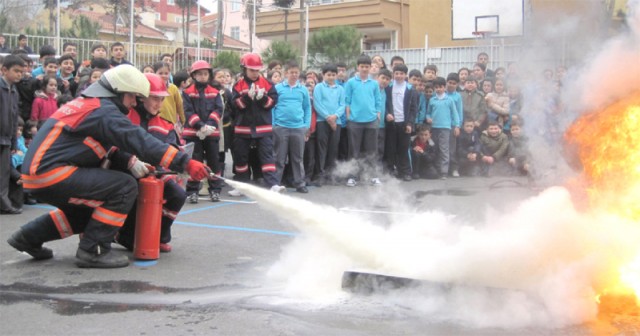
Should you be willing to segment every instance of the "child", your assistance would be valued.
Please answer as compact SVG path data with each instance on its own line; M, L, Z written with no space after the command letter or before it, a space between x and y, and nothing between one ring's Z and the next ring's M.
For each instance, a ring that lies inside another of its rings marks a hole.
M430 64L424 67L424 75L427 79L428 80L432 81L436 79L438 70L436 65Z
M420 83L422 78L423 78L423 74L418 70L416 69L412 69L408 74L408 83L414 88Z
M474 78L468 77L465 83L465 89L461 92L463 111L463 120L473 120L475 124L476 130L480 129L485 122L487 117L487 109L485 100L482 94L477 91L477 84Z
M173 77L173 82L174 84L179 90L181 92L186 88L191 85L192 81L187 71L178 71Z
M393 75L389 69L383 69L379 71L377 82L378 81L380 90L381 106L383 106L385 110L385 116L386 114L387 102L387 98L386 89L391 82ZM377 153L378 154L377 161L382 165L386 160L386 145L385 136L386 138L385 129L385 117L380 118L378 134Z
M507 155L509 144L508 136L501 131L501 128L498 122L494 120L495 121L490 121L486 130L482 132L480 139L482 156L482 170L481 172L483 176L491 176L496 167L501 168L499 167Z
M446 179L449 171L449 149L451 133L453 128L453 136L458 137L460 130L460 124L459 115L456 109L455 102L445 93L446 87L446 80L441 77L437 77L434 81L435 95L429 101L426 122L432 126L432 136L438 149L438 168L441 175L441 179Z
M338 151L337 160L342 161L348 160L348 147L347 124L347 116L345 111L341 118L341 123L342 127L340 131L340 138L338 147ZM337 62L336 65L338 72L336 78L336 83L344 88L348 79L347 67L344 62Z
M18 112L17 103L5 103L8 102L18 102L18 95L15 86L23 77L23 73L25 70L25 63L20 57L13 55L9 55L5 57L1 70L0 83L0 101L4 102L0 106L0 137L0 214L20 214L23 209L12 206L11 202L8 195L9 191L11 166L11 151L14 150L17 132L18 118Z
M41 64L40 66L36 68L31 71L31 76L36 78L41 75L45 75L44 66L44 62L47 58L54 57L55 59L56 53L56 49L49 45L45 45L41 47L39 51L40 55L39 61Z
M173 124L179 123L178 130L178 134L181 134L182 130L182 125L186 123L182 97L182 96L179 90L175 85L170 83L170 67L169 63L161 62L155 62L152 69L155 74L159 75L166 84L169 95L164 99L159 116Z
M436 179L440 176L436 166L437 152L435 145L431 138L431 133L429 127L426 125L417 125L416 136L410 146L411 150L412 178L415 179Z
M77 90L77 82L74 80L75 62L71 54L66 54L61 56L58 60L58 69L57 76L62 82L64 90L59 90L64 93L68 93L74 96Z
M57 101L59 94L57 87L58 84L55 77L46 74L42 81L39 82L39 89L35 93L35 98L33 102L30 120L37 121L37 127L40 128L46 121L58 108Z
M89 74L89 78L87 82L80 87L78 88L76 96L79 97L86 88L100 79L101 76L104 70L97 68L95 69L91 69L91 70Z
M20 171L27 149L23 135L22 137L23 132L24 122L22 118L18 118L18 124L16 138L16 151L11 154L11 169L10 173L9 196L11 203L14 208L22 208L23 204L27 204L32 205L36 203L34 199L24 193L22 183L23 183Z
M278 184L281 184L286 161L288 156L293 174L293 184L298 193L309 193L305 183L305 173L303 161L305 142L309 139L311 120L311 105L308 90L298 82L300 71L297 63L291 61L285 65L285 73L287 79L274 87L278 94L278 101L273 110L273 127L274 151L276 155L276 176Z
M528 147L528 138L523 133L521 122L515 122L515 120L511 126L511 138L509 142L508 157L508 162L514 171L522 175L528 175L530 171L530 155Z
M417 128L417 125L424 124L426 120L426 116L427 106L429 101L433 95L433 82L426 79L426 77L422 76L416 88L416 89L420 95L419 97L418 110L415 123Z
M461 176L477 176L479 169L480 159L482 155L481 150L480 136L476 128L476 122L472 119L465 119L463 126L463 130L458 139L457 146L457 150L459 170Z
M343 126L342 121L342 117L345 113L345 103L344 88L336 83L338 69L334 64L324 65L322 71L324 81L315 86L313 96L313 102L317 115L316 131L317 143L317 162L318 178L313 182L322 184L330 181L330 174L336 165L341 129Z
M267 76L267 80L268 80L275 85L280 83L281 81L282 83L283 78L282 74L280 70L272 70L268 72Z
M396 169L398 178L402 178L406 181L412 181L411 170L411 166L409 160L409 152L410 138L416 117L419 99L417 91L409 86L406 80L408 70L406 65L398 65L393 68L394 74L394 79L393 86L386 88L387 106L385 116L386 124L385 129L387 164L390 170Z
M186 121L183 132L183 136L187 143L194 143L193 159L202 162L206 161L207 165L215 175L220 175L220 169L218 156L220 131L218 129L220 125L222 104L219 91L209 84L212 78L212 70L209 64L205 61L200 60L193 63L191 73L194 83L182 92ZM200 189L200 181L189 180L187 184L187 191L190 203L198 203L198 193ZM217 180L208 180L209 188L209 197L212 202L220 201L221 181Z
M384 111L381 102L379 84L375 81L369 79L369 71L371 63L371 58L367 55L361 55L357 60L358 75L350 79L345 86L345 92L346 114L348 122L347 129L349 152L349 158L359 161L359 170L363 171L365 167L376 167L375 159L377 150L376 142L381 112ZM347 185L351 187L356 186L356 176L352 175L348 178ZM381 181L376 177L374 172L374 176L370 181L372 185L377 186L381 185Z
M469 69L465 67L458 69L459 83L457 90L460 92L464 91L467 79L471 77Z
M232 125L231 92L226 87L229 70L227 69L218 69L220 68L212 70L213 80L211 85L218 90L220 95L222 104L221 115L222 126L219 129L221 133L219 147L219 159L221 176L224 176L226 156L226 152L231 148L232 140Z
M457 73L449 73L447 77L447 85L446 94L454 101L458 115L458 120L463 121L463 107L461 95L459 94L457 90L459 78ZM452 136L454 137L450 137L450 147L449 145L450 152L450 163L449 172L452 177L459 177L456 151L457 149L457 136Z
M141 70L142 73L154 73L154 67L152 65L148 64L146 65L144 65Z
M488 108L488 118L490 121L495 120L502 127L508 122L510 111L509 107L510 99L505 86L504 81L500 79L496 79L494 84L494 88L495 92L491 92L485 96L485 100Z
M110 49L111 55L110 63L112 67L115 67L119 65L126 64L133 65L133 64L125 59L126 54L124 45L120 42L116 42L111 45Z
M283 192L285 187L278 185L273 145L272 108L277 102L278 94L274 86L260 74L263 66L261 57L253 52L245 55L241 58L241 66L243 70L242 77L233 87L232 100L234 115L233 155L236 174L234 178L241 181L248 181L250 177L249 166L249 153L252 142L257 143L261 169L266 187L275 192Z

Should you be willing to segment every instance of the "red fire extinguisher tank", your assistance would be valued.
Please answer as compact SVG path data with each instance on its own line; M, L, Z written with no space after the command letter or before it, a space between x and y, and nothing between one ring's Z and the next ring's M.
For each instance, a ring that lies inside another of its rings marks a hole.
M163 200L163 189L164 185L163 181L152 175L139 179L139 193L137 203L137 209L134 248L134 257L137 259L154 260L159 258L159 249L161 229L161 223Z

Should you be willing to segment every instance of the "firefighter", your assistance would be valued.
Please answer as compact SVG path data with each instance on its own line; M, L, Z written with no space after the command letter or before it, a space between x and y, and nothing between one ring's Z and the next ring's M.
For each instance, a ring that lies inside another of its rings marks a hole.
M211 66L205 60L200 60L193 63L191 70L192 84L182 92L186 122L183 133L183 138L189 143L194 143L193 158L201 162L206 159L207 166L216 174L220 175L219 151L220 129L223 105L219 90L210 85L213 79ZM210 179L208 189L210 200L217 203L220 199L221 179ZM190 203L197 203L200 186L200 181L189 180L187 184L187 191Z
M128 116L132 123L139 126L158 139L179 149L179 137L171 122L162 118L159 113L164 100L169 94L165 82L157 74L146 73L145 76L150 84L149 98L138 98L135 108L130 109ZM185 202L187 196L185 191L175 180L175 175L162 175L161 178L164 183L160 241L160 252L169 252L173 249L170 244L171 238L171 226ZM128 215L124 225L116 236L116 242L130 250L133 250L136 219L137 203L134 204ZM128 162L131 154L123 153L117 158L121 162ZM161 166L155 169L159 171L164 170Z
M260 56L254 53L244 54L240 61L244 77L234 85L231 102L234 109L234 132L233 136L234 166L236 174L234 178L240 181L249 181L250 175L248 161L251 142L257 142L258 148L258 153L265 185L273 191L282 192L285 188L279 185L275 174L276 170L273 152L272 123L272 116L271 111L277 101L277 93L274 86L260 74L263 64Z
M130 108L136 105L136 94L147 98L150 88L149 81L134 66L122 65L105 72L100 79L87 88L80 97L63 106L50 117L33 140L22 167L24 186L35 197L56 207L53 211L25 224L7 240L11 246L39 260L53 258L52 250L42 246L45 242L65 238L77 233L82 233L76 255L78 267L97 268L109 268L124 267L130 264L128 258L111 250L111 243L137 198L137 183L134 177L141 177L149 173L146 162L180 172L185 171L194 179L202 179L208 176L207 168L170 145L162 142L132 123L126 116ZM133 175L114 170L101 169L100 164L107 154L107 150L114 146L133 155L127 164L127 168Z

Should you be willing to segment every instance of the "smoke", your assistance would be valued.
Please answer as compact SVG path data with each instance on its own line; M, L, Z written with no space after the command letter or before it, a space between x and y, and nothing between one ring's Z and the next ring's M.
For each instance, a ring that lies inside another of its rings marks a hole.
M378 273L423 280L445 286L432 288L428 286L397 292L381 299L392 308L409 307L417 317L426 314L437 321L456 322L473 327L492 327L517 328L533 326L544 327L560 327L589 321L597 315L596 293L611 283L605 275L616 274L617 267L629 261L630 251L636 251L640 233L635 224L606 214L583 214L575 210L567 190L559 187L549 189L523 203L511 212L489 216L480 224L465 223L438 211L417 213L392 220L387 229L376 223L332 208L230 181L231 185L258 200L260 204L296 226L303 233L283 250L281 258L269 271L270 279L286 283L286 294L294 298L329 304L347 297L340 287L343 271L353 269L374 270Z

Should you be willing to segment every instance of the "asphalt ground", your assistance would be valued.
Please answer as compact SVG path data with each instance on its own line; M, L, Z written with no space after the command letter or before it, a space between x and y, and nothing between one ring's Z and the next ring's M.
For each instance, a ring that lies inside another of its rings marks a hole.
M221 202L212 203L203 195L198 204L185 204L173 227L172 253L163 253L157 261L135 261L127 268L107 270L77 268L74 263L78 240L77 236L45 244L54 250L54 259L34 262L28 255L17 252L5 242L12 232L31 219L53 209L45 204L25 206L22 215L4 215L0 217L0 332L5 335L375 335L460 334L598 334L603 330L614 332L639 330L609 321L550 329L537 325L507 327L490 323L469 323L468 319L442 319L398 301L388 302L388 298L397 296L394 290L367 296L340 289L341 283L335 278L325 284L330 290L325 301L321 290L310 295L293 295L287 276L299 270L282 270L283 261L294 253L306 221L302 217L287 218L265 208L249 197L229 197L225 187ZM468 221L481 220L488 211L506 211L525 199L539 193L542 187L532 185L528 179L519 177L402 181L387 178L381 188L363 184L355 187L335 186L311 187L309 194L301 194L292 189L276 201L286 203L289 197L327 205L341 213L350 214L384 227L408 211L438 210ZM322 256L320 252L317 266L311 261L304 264L318 268L316 274L322 274ZM298 278L296 293L305 292L305 281ZM401 210L391 205L398 202L405 205ZM114 244L114 250L126 253L124 249ZM276 264L281 264L279 272L273 272Z

